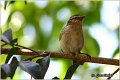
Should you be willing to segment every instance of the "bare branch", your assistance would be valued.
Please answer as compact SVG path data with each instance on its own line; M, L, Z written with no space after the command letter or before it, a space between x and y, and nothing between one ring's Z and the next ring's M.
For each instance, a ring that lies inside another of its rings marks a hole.
M111 79L115 73L116 74L120 69L119 67L118 69L113 72L112 74L113 75L107 78L107 79Z
M54 52L44 51L36 50L36 52L27 51L27 52L19 50L20 51L17 51L16 55L20 55L33 56L46 57L44 56L50 55L50 57L55 58L59 58L70 59L75 60L81 62L85 62L96 63L103 64L114 65L119 66L119 60L117 59L113 59L98 57L91 57L91 59L88 59L90 58L84 55L81 55L76 57L69 53L62 53ZM8 53L10 49L8 48L2 48L1 50L1 54L7 54Z

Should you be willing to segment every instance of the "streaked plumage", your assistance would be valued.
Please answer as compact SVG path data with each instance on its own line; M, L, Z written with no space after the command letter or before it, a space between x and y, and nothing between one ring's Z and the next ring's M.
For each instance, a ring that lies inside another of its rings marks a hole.
M82 23L84 16L75 15L71 17L70 18L67 23L67 24L62 30L60 34L59 41L60 39L61 50L62 48L63 52L69 52L67 53L77 54L81 52L79 51L83 48L84 42L83 34L82 29Z

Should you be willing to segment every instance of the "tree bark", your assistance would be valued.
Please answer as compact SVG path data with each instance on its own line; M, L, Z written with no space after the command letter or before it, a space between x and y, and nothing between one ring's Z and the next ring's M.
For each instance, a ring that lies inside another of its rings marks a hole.
M84 55L76 56L76 57L69 53L63 53L55 52L43 51L37 50L34 52L30 51L26 51L18 50L16 54L13 55L20 55L31 56L35 56L44 57L48 55L50 55L51 58L61 58L74 60L78 62L87 62L94 63L103 64L114 65L119 66L119 60L117 59L104 58L100 57L91 57L91 60L88 56ZM1 54L8 54L8 53L10 49L8 48L1 48Z

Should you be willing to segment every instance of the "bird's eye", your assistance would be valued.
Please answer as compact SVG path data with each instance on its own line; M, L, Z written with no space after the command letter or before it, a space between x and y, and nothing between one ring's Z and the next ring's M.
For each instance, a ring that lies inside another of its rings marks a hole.
M77 19L77 17L73 18L76 19Z

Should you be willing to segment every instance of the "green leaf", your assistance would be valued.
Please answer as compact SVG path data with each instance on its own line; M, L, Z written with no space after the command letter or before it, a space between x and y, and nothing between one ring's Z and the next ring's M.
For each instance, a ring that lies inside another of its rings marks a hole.
M19 49L18 47L13 47L13 49L12 47L8 53L5 63L9 63L8 62L10 59Z
M50 57L48 56L45 57L41 59L39 59L35 62L39 63L39 64L41 67L41 79L44 79L44 77L48 69L50 61Z
M119 46L115 51L112 56L112 58L116 56L117 53L118 55L119 51Z
M72 76L80 64L74 64L70 66L67 71L64 79L71 79Z
M88 30L84 30L84 45L83 50L84 52L89 54L91 56L98 56L100 51L99 45L98 45L97 41L93 38L91 36L88 32Z
M6 78L8 76L12 79L17 68L18 64L17 58L15 57L13 57L11 63L9 64L5 64L1 66L2 71L1 74L2 74L2 78Z
M40 79L41 77L41 66L37 63L32 62L28 61L21 61L19 64L20 68L27 72L28 73L33 77L36 79Z

